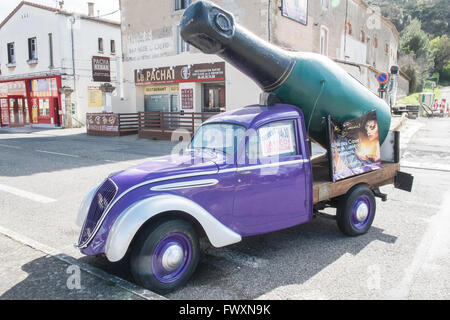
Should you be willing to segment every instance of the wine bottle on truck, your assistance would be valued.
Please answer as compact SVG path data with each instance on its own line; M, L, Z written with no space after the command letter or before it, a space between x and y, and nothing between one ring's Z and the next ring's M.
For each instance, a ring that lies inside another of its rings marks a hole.
M358 118L371 111L376 110L379 124L379 131L380 143L383 143L390 129L391 118L390 109L386 102L378 97L329 58L318 54L306 52L291 52L280 48L260 38L235 22L234 15L208 1L199 0L195 2L185 10L180 27L181 37L188 43L207 54L216 54L234 66L255 81L265 92L274 93L282 103L298 106L303 111L309 136L314 141L326 148L327 144L326 119L329 115L338 121L343 122Z

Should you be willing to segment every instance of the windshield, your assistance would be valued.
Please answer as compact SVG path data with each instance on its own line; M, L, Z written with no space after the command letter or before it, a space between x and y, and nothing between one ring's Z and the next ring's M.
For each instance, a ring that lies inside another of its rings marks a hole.
M243 126L221 123L216 124L208 124L199 128L192 141L190 147L192 149L201 149L205 148L223 152L230 155L236 154L239 143L241 142L245 135L246 130Z

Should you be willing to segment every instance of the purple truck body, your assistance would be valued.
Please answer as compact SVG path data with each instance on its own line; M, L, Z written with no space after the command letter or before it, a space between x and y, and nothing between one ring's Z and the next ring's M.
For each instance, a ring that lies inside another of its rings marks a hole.
M248 133L237 145L237 152L232 155L217 151L206 149L188 150L185 154L154 159L111 176L106 180L113 190L102 192L102 186L91 191L80 211L81 220L85 220L78 245L83 254L88 255L106 254L112 261L120 259L123 253L113 258L108 256L108 239L112 232L119 233L118 229L127 230L124 221L119 221L124 213L132 207L138 207L140 203L150 203L154 197L169 196L194 203L212 216L212 223L220 224L224 227L216 232L226 230L241 237L263 234L310 222L313 217L313 200L312 196L313 180L309 151L302 112L297 107L279 104L271 107L251 106L239 110L221 114L209 119L203 126L220 123L241 126L248 132L281 121L293 121L295 125L296 150L295 155L281 156L274 161L261 159L255 161L248 159L247 145L250 139ZM127 247L143 221L130 229L131 235L121 235ZM172 211L170 200L159 214ZM277 168L272 172L260 174L268 168ZM209 232L208 236L216 231Z

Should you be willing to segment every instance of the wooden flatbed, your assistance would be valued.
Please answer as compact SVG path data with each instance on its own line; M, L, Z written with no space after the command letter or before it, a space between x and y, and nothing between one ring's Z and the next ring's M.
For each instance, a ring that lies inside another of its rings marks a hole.
M334 183L330 181L329 174L329 166L326 154L312 159L313 175L313 199L314 205L346 194L353 186L361 184L367 185L371 190L385 185L394 184L397 173L400 169L400 163L390 163L384 162L381 169L345 179Z

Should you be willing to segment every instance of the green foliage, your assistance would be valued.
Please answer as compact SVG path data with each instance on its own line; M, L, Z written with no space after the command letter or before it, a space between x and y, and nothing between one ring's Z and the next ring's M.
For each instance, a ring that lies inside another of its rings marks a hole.
M432 53L434 57L434 61L435 65L434 71L442 75L444 67L450 60L450 38L445 35L443 36L437 37L430 41L430 48Z
M443 67L441 75L443 80L450 81L450 59Z

